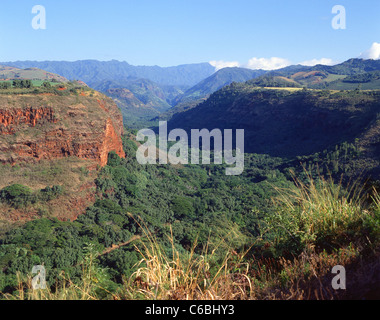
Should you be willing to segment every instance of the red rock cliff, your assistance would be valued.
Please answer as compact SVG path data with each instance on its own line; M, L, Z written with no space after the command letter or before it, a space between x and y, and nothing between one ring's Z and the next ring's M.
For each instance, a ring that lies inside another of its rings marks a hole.
M14 134L16 132L16 128L22 124L26 124L30 126L35 127L38 121L43 119L49 122L54 123L55 121L52 108L38 108L38 109L30 107L30 108L21 109L19 108L5 110L0 108L0 135L10 134Z
M45 159L55 159L72 156L96 161L99 165L103 166L107 164L108 153L114 151L121 157L125 157L122 145L121 135L123 134L123 125L121 113L113 101L97 93L97 97L57 96L28 95L18 96L0 96L0 162L14 164L25 161L29 162Z

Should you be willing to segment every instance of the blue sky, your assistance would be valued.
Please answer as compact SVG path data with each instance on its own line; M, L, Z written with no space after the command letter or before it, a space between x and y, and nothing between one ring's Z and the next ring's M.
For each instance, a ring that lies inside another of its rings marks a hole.
M1 0L0 15L0 61L33 60L67 60L96 59L105 61L114 59L128 62L134 65L152 65L169 66L182 64L215 61L216 66L225 64L230 65L249 66L297 63L323 58L329 62L340 62L359 55L376 43L380 43L380 0L374 0L191 0L110 0L106 1L70 0L59 1L55 0ZM344 5L347 13L347 30L334 30L330 24L334 16L331 11L334 5ZM33 15L31 11L34 5L42 5L46 8L47 30L34 30L31 25Z

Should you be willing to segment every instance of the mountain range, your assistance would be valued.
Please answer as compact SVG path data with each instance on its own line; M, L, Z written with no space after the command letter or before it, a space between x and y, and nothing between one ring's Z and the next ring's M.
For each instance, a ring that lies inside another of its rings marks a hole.
M157 66L135 66L131 65L126 62L121 62L114 60L105 62L94 60L82 60L73 62L63 61L26 61L6 62L0 63L0 65L4 65L23 69L28 68L39 68L62 76L70 80L79 80L83 81L92 87L100 82L107 81L127 81L131 79L141 78L148 79L162 85L187 86L192 86L196 84L211 75L215 72L215 68L208 63L191 64L165 68Z

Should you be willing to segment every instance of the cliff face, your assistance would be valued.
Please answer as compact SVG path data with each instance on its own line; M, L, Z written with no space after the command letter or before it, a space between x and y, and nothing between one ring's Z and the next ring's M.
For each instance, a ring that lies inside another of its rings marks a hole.
M122 145L123 123L121 114L115 103L110 99L96 92L94 97L85 96L23 95L0 95L0 162L14 164L33 161L58 159L68 157L75 157L92 160L102 166L106 165L109 152L114 151L121 157L125 157Z
M0 108L0 135L15 134L18 126L25 124L30 126L35 127L38 121L43 119L49 122L54 123L55 122L52 108L30 108L22 109L18 108L6 110Z

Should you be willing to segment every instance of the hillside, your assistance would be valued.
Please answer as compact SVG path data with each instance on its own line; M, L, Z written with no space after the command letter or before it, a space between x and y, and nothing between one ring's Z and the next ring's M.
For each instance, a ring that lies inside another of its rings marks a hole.
M147 79L133 79L121 82L112 81L103 82L94 86L94 88L103 92L114 99L122 111L126 125L132 128L138 128L144 125L149 126L155 125L158 119L168 119L178 112L192 108L205 99L212 93L233 82L244 82L266 73L260 70L256 71L240 68L226 68L218 71L209 77L188 90L184 91L185 87L167 86L159 85Z
M354 91L350 92L340 92L313 90L305 90L294 88L263 89L248 84L233 84L214 93L210 98L193 109L177 114L169 123L170 128L183 128L187 130L198 128L245 129L245 142L246 152L264 154L286 158L309 155L333 148L344 142L357 143L362 146L367 145L362 151L363 155L371 148L379 151L376 145L377 138L373 132L377 132L377 118L380 95L379 91L367 92ZM376 156L372 156L372 168L378 165ZM372 139L366 137L371 133Z
M32 80L37 81L45 81L64 82L68 82L68 80L60 75L49 72L36 68L32 68L22 69L14 67L6 66L0 66L0 80L3 81L22 79Z
M154 124L153 118L157 117L161 113L171 108L172 101L179 95L183 93L183 90L178 86L160 85L152 81L145 79L131 79L123 81L105 81L94 84L94 89L98 90L110 97L116 102L122 113L125 125L132 129L150 126Z
M253 70L241 68L225 68L218 71L212 75L186 91L183 95L178 97L175 104L182 103L188 101L198 100L199 99L209 95L225 86L230 84L233 82L245 82L251 79L256 78L266 73L265 71L261 70Z
M177 96L172 103L173 107L167 111L159 115L159 116L156 120L166 121L170 119L183 111L192 109L209 97L209 95L222 88L234 82L244 82L262 75L267 72L260 70L253 70L241 68L225 68L220 70L219 70L209 77L186 91L182 94Z
M335 90L335 89L342 90L348 90L357 89L359 82L354 87L352 79L355 79L356 76L360 76L380 70L380 64L379 60L350 59L350 60L344 62L333 66L319 65L311 67L303 66L299 65L295 66L291 66L281 69L269 72L268 76L281 76L295 81L299 83L299 85L311 88L325 88ZM371 81L367 75L367 80L366 89L378 89L378 83L374 84L369 84ZM346 82L346 78L350 80Z
M93 86L94 89L102 92L108 94L110 90L117 89L126 89L132 93L145 107L153 108L159 112L165 111L171 108L171 104L174 99L183 92L179 87L171 86L160 85L150 80L146 79L132 79L124 81L107 81L98 83Z
M123 88L111 88L106 91L105 94L113 99L121 111L123 116L124 124L128 127L132 129L136 129L144 127L150 127L156 123L152 120L160 115L160 112L155 108L148 104L148 105L144 103L135 96L130 90Z
M300 82L298 82L291 78L287 78L282 76L279 76L265 75L253 80L247 81L247 84L254 87L261 87L266 88L270 87L275 88L301 88L302 86Z
M354 90L358 89L363 90L378 90L380 87L380 71L378 70L376 71L366 72L355 75L347 76L343 78L340 78L334 81L332 81L327 84L322 86L330 90Z

